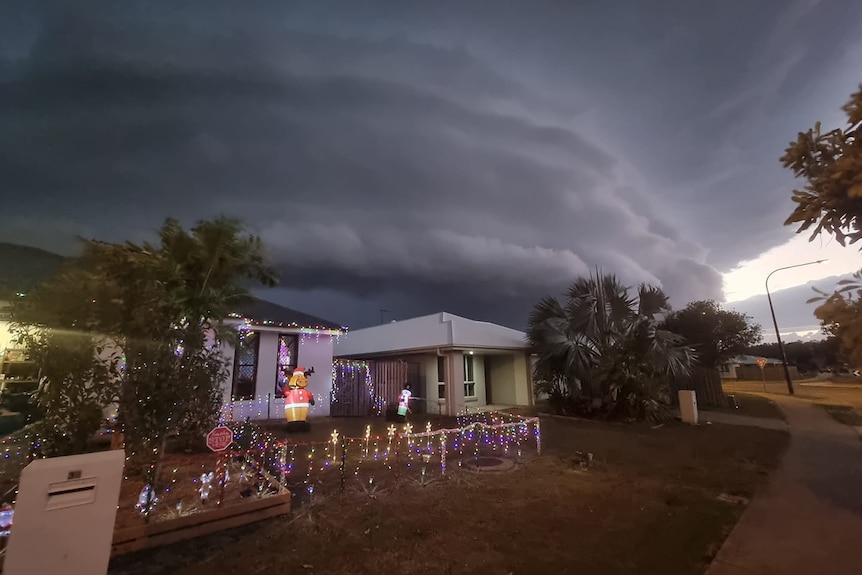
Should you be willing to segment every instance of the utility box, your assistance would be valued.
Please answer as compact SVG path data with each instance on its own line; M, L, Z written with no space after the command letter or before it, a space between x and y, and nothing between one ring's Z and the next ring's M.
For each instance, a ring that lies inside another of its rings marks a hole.
M692 390L679 390L678 395L680 408L681 418L684 423L689 423L693 425L698 425L698 410L697 405L696 392Z
M81 574L94 575L107 573L125 459L124 450L113 450L104 452L35 460L23 470L3 567L4 575L63 574Z

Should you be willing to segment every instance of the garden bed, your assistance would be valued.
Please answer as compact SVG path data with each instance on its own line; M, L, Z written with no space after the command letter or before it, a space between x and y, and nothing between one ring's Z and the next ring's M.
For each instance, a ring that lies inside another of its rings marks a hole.
M264 478L260 485L255 469L242 454L223 456L213 453L199 454L170 454L164 457L161 463L159 476L156 481L157 489L157 501L150 509L148 522L143 511L137 506L146 484L141 476L127 477L122 483L115 525L116 530L166 521L245 503L250 500L279 494L279 486ZM218 467L228 456L230 460L227 466L229 476L222 494L218 487ZM214 473L208 491L202 484L201 475ZM201 488L206 492L206 499L202 498Z
M234 424L234 451L219 453L167 453L149 473L128 475L121 485L112 552L117 555L192 538L287 513L295 506L313 507L342 495L358 494L372 498L402 485L427 486L452 477L460 470L493 458L508 470L536 455L540 447L538 419L531 420L504 413L487 413L455 418L418 417L397 425L378 418L374 420L319 420L309 433L286 434L282 423L263 430L248 424ZM19 441L7 443L10 471L21 471L28 457ZM17 472L5 480L12 486L17 482Z
M749 499L765 481L787 443L786 432L735 426L690 426L674 422L657 429L645 424L622 426L555 418L542 421L543 457L529 459L508 473L447 473L447 478L421 485L421 466L404 472L396 488L365 489L358 484L327 500L295 507L289 518L275 519L165 547L154 553L129 554L112 561L110 575L142 575L155 572L188 575L289 571L338 575L389 572L408 574L443 573L648 573L701 574L744 509L744 504L728 503L726 495Z
M291 494L285 490L280 494L236 502L200 512L165 520L161 522L115 529L112 544L112 557L151 547L173 543L240 526L289 513L291 508Z

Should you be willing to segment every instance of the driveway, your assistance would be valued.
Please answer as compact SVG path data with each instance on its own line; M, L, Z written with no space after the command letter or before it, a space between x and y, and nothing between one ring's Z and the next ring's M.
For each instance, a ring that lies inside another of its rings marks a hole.
M854 429L836 422L821 408L804 399L770 394L770 398L785 412L791 435L791 443L784 460L771 479L768 487L754 498L707 571L707 575L785 575L825 573L862 573L862 442Z

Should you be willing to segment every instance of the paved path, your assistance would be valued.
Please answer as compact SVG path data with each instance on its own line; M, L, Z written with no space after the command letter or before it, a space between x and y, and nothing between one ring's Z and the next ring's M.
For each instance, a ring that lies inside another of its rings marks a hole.
M791 435L791 442L784 459L765 490L756 495L708 569L706 575L785 575L829 573L843 574L862 573L862 442L854 429L836 422L821 408L804 400L783 396L770 396L786 414Z
M714 423L734 425L749 426L788 431L789 429L788 423L779 419L756 417L740 415L733 413L706 411L700 411L699 416L700 423Z

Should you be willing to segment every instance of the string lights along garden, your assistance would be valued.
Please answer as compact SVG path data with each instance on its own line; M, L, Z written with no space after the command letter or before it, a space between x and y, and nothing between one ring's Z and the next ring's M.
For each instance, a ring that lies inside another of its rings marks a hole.
M287 489L314 497L316 485L344 491L349 484L377 488L380 479L388 476L397 484L406 474L420 472L415 478L423 485L430 481L433 464L439 465L439 478L447 477L454 459L458 467L474 458L477 463L483 450L499 457L515 457L520 460L534 446L536 454L541 454L541 432L539 419L498 412L485 412L458 416L457 427L434 429L429 422L415 430L412 422L399 426L390 423L380 435L367 426L360 437L348 437L334 429L325 441L298 441L281 439L249 422L224 422L234 431L234 442L229 449L214 456L209 466L204 465L186 479L179 479L178 468L171 465L169 479L159 481L154 466L146 470L144 486L134 506L148 520L155 510L197 512L222 505L227 489L246 495L261 497L285 493ZM3 458L8 464L24 466L33 459L42 456L39 452L40 439L34 434L25 434L14 439L10 436L0 442L5 448ZM178 481L192 481L197 501L176 500ZM161 485L157 491L152 485Z

